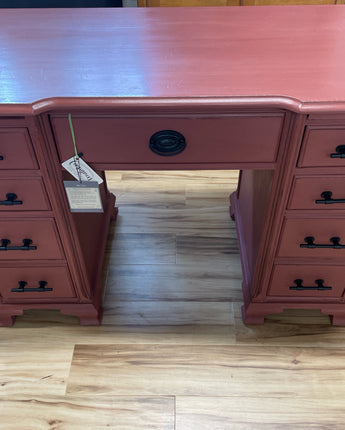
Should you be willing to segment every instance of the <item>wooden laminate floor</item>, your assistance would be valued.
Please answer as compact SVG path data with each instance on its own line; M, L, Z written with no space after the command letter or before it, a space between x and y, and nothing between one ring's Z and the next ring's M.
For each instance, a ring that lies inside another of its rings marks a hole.
M234 223L228 217L228 195L237 185L237 172L197 172L108 172L109 186L118 197L119 215L116 226L112 226L107 248L106 285L103 325L98 327L80 327L76 317L63 316L56 312L29 311L17 319L13 328L0 328L0 430L114 429L123 430L202 430L345 429L345 328L330 326L328 318L316 311L286 311L282 314L269 316L264 326L245 326L241 319L241 269Z

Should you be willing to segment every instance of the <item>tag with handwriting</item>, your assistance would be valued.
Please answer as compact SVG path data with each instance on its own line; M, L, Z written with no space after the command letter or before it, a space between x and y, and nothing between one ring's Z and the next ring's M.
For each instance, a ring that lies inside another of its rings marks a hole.
M81 158L77 158L74 156L62 163L62 166L70 173L80 182L86 182L95 181L99 184L103 183L103 179Z
M64 181L64 184L71 212L103 212L102 202L100 194L99 185L96 181L81 182L77 181Z

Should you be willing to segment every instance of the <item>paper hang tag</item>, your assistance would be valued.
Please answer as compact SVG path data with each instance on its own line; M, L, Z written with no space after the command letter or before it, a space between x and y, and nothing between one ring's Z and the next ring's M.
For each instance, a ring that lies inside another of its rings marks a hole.
M79 181L84 182L96 181L99 185L104 181L80 156L78 159L74 156L62 163L62 166L70 173Z
M71 212L103 212L102 204L98 182L94 181L83 182L75 181L64 181L64 184Z

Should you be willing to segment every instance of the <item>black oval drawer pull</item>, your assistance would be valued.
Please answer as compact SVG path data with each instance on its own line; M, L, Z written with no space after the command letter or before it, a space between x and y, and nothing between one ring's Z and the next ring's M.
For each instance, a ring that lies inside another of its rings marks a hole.
M176 131L170 130L162 130L152 135L150 139L149 148L155 153L162 156L171 156L176 155L180 153L184 150L186 146L186 142L184 136L180 133Z
M307 243L301 244L300 243L300 248L312 248L310 249L319 248L324 248L341 249L345 248L345 245L340 244L340 237L331 237L329 241L333 243L327 244L315 244L314 242L315 238L312 236L308 236L303 239Z
M330 156L332 158L345 158L345 145L340 145L336 147L336 153L331 153Z
M305 290L317 290L319 291L332 290L332 287L330 286L325 286L323 285L324 281L323 279L316 279L315 282L316 286L303 286L303 280L301 279L297 279L293 282L297 285L295 286L290 286L289 289L292 290L302 291Z
M54 289L47 287L46 288L47 282L45 281L38 281L39 287L37 288L26 287L27 283L26 281L19 281L18 284L18 288L13 288L12 287L11 292L42 292L51 291Z
M315 203L318 204L328 204L341 203L345 203L345 199L332 199L332 192L330 191L323 191L321 194L322 199L315 200Z
M0 161L4 160L4 158L1 154L0 157Z
M23 202L19 200L15 200L17 199L17 195L14 193L7 193L6 196L6 200L2 201L0 201L0 205L22 205L23 203Z
M23 239L23 245L21 246L10 246L8 245L12 242L8 239L1 239L0 251L17 250L21 250L25 251L30 250L36 250L37 248L38 247L30 244L32 244L32 240L30 239Z

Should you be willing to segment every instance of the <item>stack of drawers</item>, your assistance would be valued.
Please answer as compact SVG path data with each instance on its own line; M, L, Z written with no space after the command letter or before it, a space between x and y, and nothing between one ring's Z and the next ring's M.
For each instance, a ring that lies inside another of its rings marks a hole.
M14 315L22 314L23 309L39 307L49 307L49 303L59 302L74 301L76 296L66 263L64 254L45 186L42 172L40 168L27 126L24 119L3 119L0 125L0 265L0 274L1 278L0 287L1 302L0 309L0 325L12 325Z
M276 300L299 303L308 307L318 307L323 310L327 304L328 313L338 314L337 319L339 323L343 323L345 311L341 308L344 300L345 278L345 127L343 119L329 120L315 116L309 118L306 126L280 238L275 263L267 296L270 301Z

